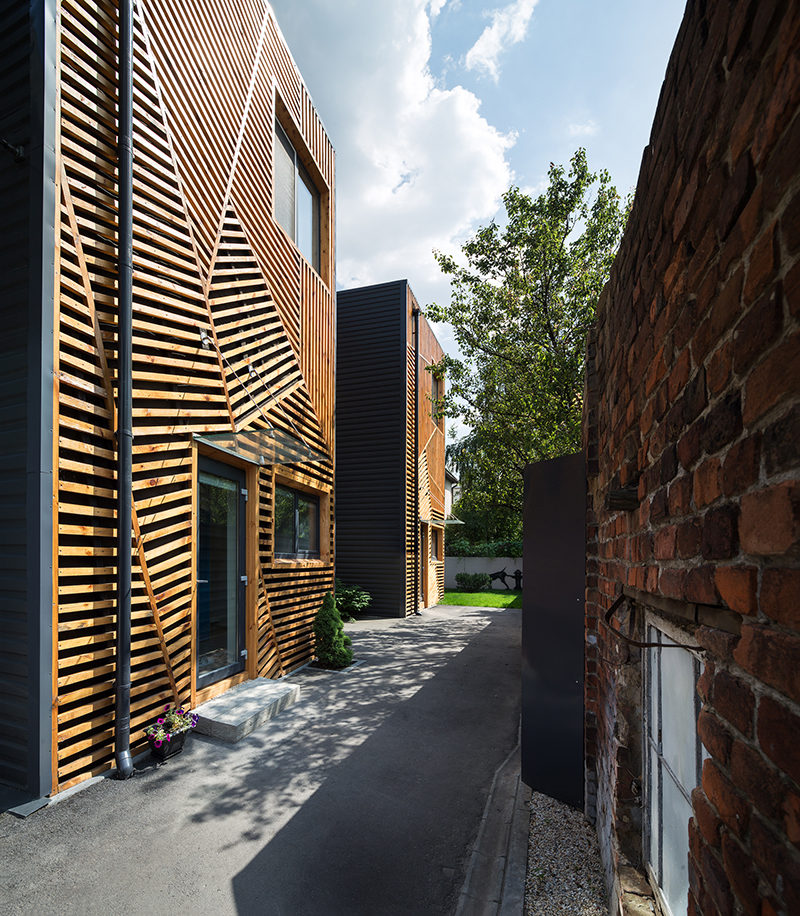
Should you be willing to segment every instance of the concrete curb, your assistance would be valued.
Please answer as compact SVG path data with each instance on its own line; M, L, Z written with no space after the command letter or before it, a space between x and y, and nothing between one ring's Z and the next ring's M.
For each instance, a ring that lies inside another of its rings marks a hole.
M495 773L466 877L455 912L456 916L521 916L523 911L527 862L531 790L522 783L520 749L519 743Z

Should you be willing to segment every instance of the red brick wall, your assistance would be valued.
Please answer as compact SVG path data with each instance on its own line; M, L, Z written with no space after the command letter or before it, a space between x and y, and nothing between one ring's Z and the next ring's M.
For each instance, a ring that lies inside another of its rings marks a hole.
M800 914L800 280L800 3L756 0L747 2L689 2L668 68L648 147L643 157L633 212L609 283L599 303L596 331L589 345L584 435L590 476L586 605L586 747L587 811L596 818L608 871L618 876L626 859L637 865L641 852L641 694L638 652L608 633L599 621L623 586L642 603L697 618L682 625L705 650L698 729L708 752L689 830L690 914ZM640 504L632 511L607 509L609 489L634 489ZM622 628L634 622L623 613Z

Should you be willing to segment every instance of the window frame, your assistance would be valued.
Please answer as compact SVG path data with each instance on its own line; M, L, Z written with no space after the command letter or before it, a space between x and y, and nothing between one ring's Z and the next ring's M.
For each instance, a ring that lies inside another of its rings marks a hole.
M322 546L321 542L322 528L322 495L294 487L282 480L275 480L273 505L277 504L277 495L279 489L286 491L292 495L293 501L293 530L292 534L293 552L278 551L277 547L278 531L277 513L273 510L274 528L274 558L280 560L318 560L322 558ZM301 499L316 506L316 534L317 550L300 550L299 545L299 515Z
M323 193L300 154L297 143L279 116L276 105L273 129L273 148L272 219L282 229L301 255L318 274L322 275ZM276 168L276 152L279 142L286 152L291 148L292 154L293 177L292 194L293 226L291 230L280 221L277 214L277 185L275 180ZM299 245L300 231L300 215L299 208L300 196L298 192L299 183L303 184L310 194L313 201L311 235L310 259Z
M668 904L662 884L665 872L664 855L665 846L664 805L664 782L667 778L679 791L692 811L691 792L694 787L685 787L665 756L663 734L663 700L662 659L664 648L651 648L644 650L642 680L643 817L642 824L642 856L646 872L655 891L662 911L669 916L675 916ZM696 730L701 704L696 689L701 672L702 656L687 644L692 636L651 612L645 614L645 641L662 643L670 653L680 650L686 652L692 658L694 731L695 785L700 785L703 761L708 755ZM652 863L653 832L657 830L657 861ZM654 711L657 740L651 735L651 704ZM688 860L689 849L687 821L685 854ZM657 810L657 824L653 823L653 808Z

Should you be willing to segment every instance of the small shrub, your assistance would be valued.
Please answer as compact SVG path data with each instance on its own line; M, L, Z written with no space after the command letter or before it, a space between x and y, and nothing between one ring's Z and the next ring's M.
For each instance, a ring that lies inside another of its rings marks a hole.
M490 589L491 585L491 579L489 573L468 573L462 572L456 574L455 578L458 587L466 591L482 591Z
M315 649L318 664L323 667L337 670L348 666L353 660L350 638L344 632L342 620L337 609L333 594L329 593L324 597L322 605L316 615L314 623Z
M347 586L338 578L335 582L335 590L334 597L336 606L343 621L347 621L365 612L371 601L371 595L357 586Z

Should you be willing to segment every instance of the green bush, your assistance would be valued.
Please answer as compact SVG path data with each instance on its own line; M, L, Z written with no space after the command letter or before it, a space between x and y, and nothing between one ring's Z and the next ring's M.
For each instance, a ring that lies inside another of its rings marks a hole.
M371 601L371 595L357 586L347 586L340 580L336 579L334 597L337 609L343 621L350 620L365 612Z
M338 670L348 666L353 661L353 656L350 639L344 632L342 620L337 609L333 594L329 593L324 597L322 605L316 615L314 623L315 647L317 663L322 667Z
M468 557L472 556L493 558L500 557L518 558L522 556L522 540L470 541L463 537L454 536L446 539L446 555L451 556Z
M458 587L466 591L479 591L488 590L491 586L491 579L489 573L468 573L462 572L455 575L456 582Z

